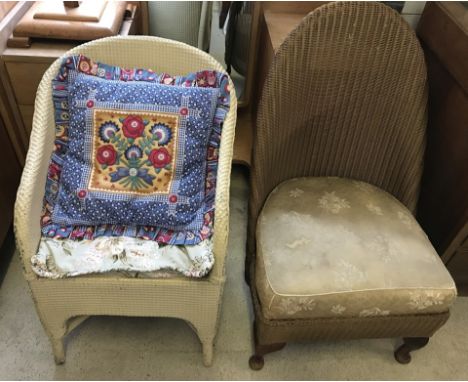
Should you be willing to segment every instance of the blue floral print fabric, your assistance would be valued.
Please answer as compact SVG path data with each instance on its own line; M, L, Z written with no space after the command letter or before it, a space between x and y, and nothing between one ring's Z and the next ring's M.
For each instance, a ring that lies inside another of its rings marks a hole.
M54 84L54 98L56 109L56 145L49 168L42 224L44 236L75 239L126 235L172 244L195 244L211 235L214 210L214 187L216 178L217 150L223 120L228 108L227 76L215 72L205 71L182 77L172 77L166 74L158 75L148 70L127 70L93 62L82 56L73 56L65 61L58 79Z

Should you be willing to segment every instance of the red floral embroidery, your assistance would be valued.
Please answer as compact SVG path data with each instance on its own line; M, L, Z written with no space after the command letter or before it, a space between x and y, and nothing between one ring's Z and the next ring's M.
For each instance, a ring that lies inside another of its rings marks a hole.
M117 154L117 153L112 145L104 145L100 147L99 147L97 151L97 160L100 164L107 165L112 165L116 162Z
M97 73L98 65L90 60L90 59L83 57L85 56L80 56L80 61L78 65L79 70L85 73L94 75Z
M159 233L156 238L157 241L161 243L169 243L172 238L173 234L173 231L168 230L166 233Z
M133 115L129 115L131 116L126 117L122 123L123 125L123 134L128 138L137 138L141 136L142 136L145 126L145 125L141 117Z
M81 60L79 64L79 70L85 73L89 73L91 69L91 67L88 62L83 59L85 58L81 58Z
M86 197L87 193L87 191L83 189L82 189L77 192L77 196L82 199Z
M86 105L87 105L88 108L92 108L94 106L94 102L92 100L88 100Z
M169 164L171 161L171 156L166 148L161 148L157 149L153 149L150 153L148 157L149 161L152 163L155 168L162 168Z
M120 72L120 79L125 81L129 81L133 79L135 72L133 69L124 69L122 68Z
M203 71L197 73L196 81L198 86L201 87L212 87L215 85L216 81L216 76L215 72L211 71Z
M177 202L178 198L177 199L177 195L172 195L169 197L169 201L172 203L173 203Z
M213 147L208 147L207 154L207 160L216 160L218 157L218 152L217 148Z
M61 171L61 167L59 165L55 163L51 163L48 170L48 174L49 178L56 179L58 179L60 175Z
M167 85L171 85L175 83L175 78L170 76L171 75L165 74L162 77L162 83Z
M185 108L181 108L180 110L180 114L186 116L188 113L188 109L184 107Z

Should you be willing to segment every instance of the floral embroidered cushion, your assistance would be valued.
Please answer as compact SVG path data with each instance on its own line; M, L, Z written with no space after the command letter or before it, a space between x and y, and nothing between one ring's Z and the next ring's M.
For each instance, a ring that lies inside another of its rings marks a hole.
M172 77L166 74L156 75L153 71L140 69L128 70L93 62L83 56L73 56L65 60L53 86L57 131L55 148L49 169L42 222L44 236L57 238L90 239L101 236L133 236L173 244L195 244L210 236L212 227L217 158L222 122L226 114L229 103L226 75L209 71L191 74L184 77Z
M114 237L101 236L93 240L59 240L51 238L42 237L37 253L31 259L32 269L38 276L48 278L62 278L94 273L119 272L124 275L128 272L132 272L132 277L141 276L155 278L178 276L182 275L193 278L201 278L207 275L214 265L214 259L211 240L205 240L196 245L183 246L169 245L159 245L154 241L124 236Z

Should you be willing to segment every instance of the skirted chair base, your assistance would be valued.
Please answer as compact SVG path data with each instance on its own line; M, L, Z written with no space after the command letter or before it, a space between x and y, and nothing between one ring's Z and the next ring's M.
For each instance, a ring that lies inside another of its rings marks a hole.
M255 316L254 327L254 353L249 360L250 369L257 370L263 369L264 363L264 355L283 349L288 342L306 342L322 340L343 340L381 338L403 338L405 343L395 350L394 357L400 363L405 364L411 361L410 352L426 345L431 337L449 318L449 311L431 314L394 315L365 317L323 318L292 320L283 319L277 320L264 318L255 287L251 281L254 268L251 264L248 282L251 290Z
M112 316L167 317L179 318L187 322L197 334L202 345L204 366L211 366L213 359L213 347L220 310L224 280L204 282L185 281L181 278L153 280L149 279L130 279L123 277L104 278L92 277L80 277L72 279L53 280L39 279L30 281L30 286L34 299L42 302L36 306L42 323L50 339L56 364L61 364L65 362L65 353L64 340L67 334L90 316ZM174 304L175 299L180 304Z
M367 183L339 177L306 177L291 179L282 183L272 191L261 211L257 225L255 262L251 265L250 283L255 309L255 353L249 364L254 370L263 367L263 355L280 349L289 341L333 340L362 338L382 338L405 337L405 344L395 352L395 359L402 364L410 361L410 352L427 344L428 340L448 319L450 307L456 295L456 289L451 277L427 238L410 212L390 194Z

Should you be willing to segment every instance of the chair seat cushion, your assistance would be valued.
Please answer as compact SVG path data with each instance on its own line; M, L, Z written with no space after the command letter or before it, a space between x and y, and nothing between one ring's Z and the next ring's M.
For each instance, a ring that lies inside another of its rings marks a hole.
M120 273L132 277L143 276L147 278L166 278L170 276L183 276L193 278L202 278L208 274L213 266L215 261L212 248L212 241L208 239L203 241L196 245L181 246L177 245L160 245L155 241L123 236L109 237L102 236L92 240L83 240L79 241L66 239L42 238L36 255L31 258L32 269L39 277L52 278L63 278L84 275L111 273L115 275Z
M427 237L407 208L388 193L367 183L353 180L333 177L291 179L281 184L270 194L259 217L257 228L257 249L255 282L263 314L266 318L273 319L345 317L431 313L447 311L456 296L456 289L452 279Z

